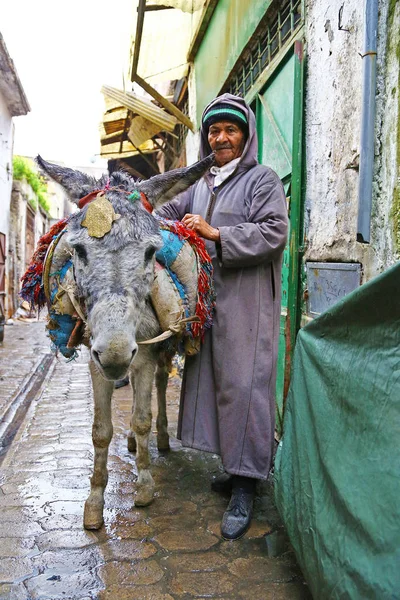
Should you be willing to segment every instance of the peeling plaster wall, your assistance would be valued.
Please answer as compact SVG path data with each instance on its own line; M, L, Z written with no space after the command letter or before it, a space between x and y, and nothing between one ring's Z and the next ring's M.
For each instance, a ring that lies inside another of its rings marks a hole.
M379 258L381 268L386 268L400 258L400 25L400 0L391 0L388 16L386 11L382 18L387 16L388 30L386 48L382 42L381 46L381 53L385 53L385 61L378 71L379 93L377 101L377 118L379 125L379 132L376 162L376 198L374 219L372 225L372 235L381 250Z
M362 264L364 282L395 262L394 241L390 219L394 164L393 159L396 149L394 129L397 117L393 80L396 67L394 59L388 59L386 51L387 44L388 0L381 1L378 32L376 141L373 203L370 244L356 243L358 200L358 160L359 154L362 94L362 60L359 54L363 49L363 2L356 0L306 0L307 77L305 106L306 168L305 221L306 243L306 260L358 262ZM388 104L388 94L394 97Z

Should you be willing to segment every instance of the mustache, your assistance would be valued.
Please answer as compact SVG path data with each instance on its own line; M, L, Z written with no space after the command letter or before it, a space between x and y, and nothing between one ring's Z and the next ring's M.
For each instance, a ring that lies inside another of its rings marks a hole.
M231 145L227 144L221 144L223 145L219 145L215 147L215 149L216 151L224 149L230 149L232 148Z

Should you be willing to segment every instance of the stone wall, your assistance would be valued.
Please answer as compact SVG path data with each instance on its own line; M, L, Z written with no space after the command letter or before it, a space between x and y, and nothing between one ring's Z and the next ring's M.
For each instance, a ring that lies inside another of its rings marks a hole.
M306 81L305 90L305 261L356 262L362 265L362 281L365 282L394 263L400 256L400 165L399 83L400 63L400 2L395 0L379 0L374 178L371 221L371 243L363 244L356 241L357 230L360 138L362 106L362 89L364 21L364 0L305 0ZM189 78L189 116L194 122L201 116L196 114L196 72L192 69ZM190 165L198 156L199 134L189 132L186 141L187 160Z
M26 254L26 222L27 206L29 201L34 200L37 204L37 199L31 187L24 181L13 181L10 208L9 230L8 241L8 255L7 259L8 267L8 316L12 316L15 312L21 302L18 295L21 285L20 280L25 271L27 262L31 259ZM49 223L47 218L39 208L35 211L35 221L34 242L36 247L39 238L43 233L49 229Z
M397 254L393 229L392 211L394 182L396 178L396 163L398 120L398 86L399 58L394 49L399 32L388 20L388 1L380 3L378 34L376 139L373 200L370 244L361 244L356 241L358 205L358 172L362 99L362 59L359 54L363 51L363 3L356 0L306 0L306 13L307 70L305 108L306 176L305 207L306 260L360 262L363 268L363 281L369 279L395 262Z
M378 72L377 120L378 124L375 191L376 197L375 207L376 211L372 225L372 236L380 248L379 261L379 268L386 268L400 258L400 26L400 1L389 2L389 13L381 14L381 20L387 16L387 32L386 45L382 39L378 50L385 54L385 59Z

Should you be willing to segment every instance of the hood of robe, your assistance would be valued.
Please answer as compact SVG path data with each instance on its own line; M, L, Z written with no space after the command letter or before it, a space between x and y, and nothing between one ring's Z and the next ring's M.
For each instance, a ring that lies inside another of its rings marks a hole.
M241 98L228 93L225 93L212 101L205 109L202 116L202 122L206 112L215 105L222 102L228 104L234 108L240 108L247 116L249 134L238 166L237 171L246 170L258 164L258 141L256 129L255 116L253 112L245 101ZM208 142L208 128L201 126L200 153L200 157L204 158L212 152L211 148Z

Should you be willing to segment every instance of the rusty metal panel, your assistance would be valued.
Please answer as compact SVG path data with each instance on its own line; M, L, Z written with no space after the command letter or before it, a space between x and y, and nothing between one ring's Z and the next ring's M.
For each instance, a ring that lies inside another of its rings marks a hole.
M308 296L308 314L311 316L317 316L331 307L338 301L361 285L361 265L358 263L337 263L315 262L309 262L305 264L307 268Z

